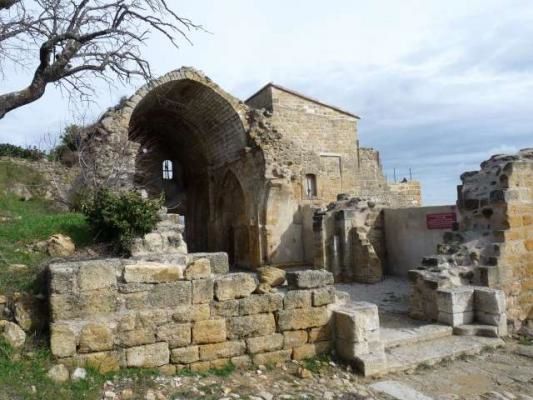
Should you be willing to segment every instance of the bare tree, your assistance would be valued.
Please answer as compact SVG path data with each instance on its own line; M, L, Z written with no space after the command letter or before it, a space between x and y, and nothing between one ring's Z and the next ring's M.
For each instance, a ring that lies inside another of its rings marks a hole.
M176 48L179 38L189 41L188 34L192 29L202 29L190 20L179 16L168 7L166 0L0 0L0 70L4 70L4 63L9 62L26 65L34 60L38 63L31 80L25 88L13 92L0 94L0 119L12 110L37 100L43 95L48 84L53 83L61 86L85 99L89 99L93 91L90 78L101 78L111 83L115 81L127 82L133 77L140 77L150 81L152 74L149 63L142 55L141 48L152 31L161 34Z

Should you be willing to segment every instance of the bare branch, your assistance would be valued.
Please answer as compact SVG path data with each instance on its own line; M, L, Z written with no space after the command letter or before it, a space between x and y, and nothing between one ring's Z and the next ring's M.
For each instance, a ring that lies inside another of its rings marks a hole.
M193 30L204 30L201 26L194 24L191 20L179 16L170 8L165 0L33 0L31 7L24 7L31 0L0 0L0 73L5 61L24 64L30 53L19 49L24 48L37 55L39 64L34 70L33 77L27 87L15 92L0 94L0 120L7 112L36 100L42 96L48 84L53 83L68 87L82 98L89 98L91 94L92 80L96 78L111 81L129 82L133 76L140 77L148 81L153 78L149 63L143 56L141 50L151 32L160 34L177 49L179 38L189 41L188 34Z

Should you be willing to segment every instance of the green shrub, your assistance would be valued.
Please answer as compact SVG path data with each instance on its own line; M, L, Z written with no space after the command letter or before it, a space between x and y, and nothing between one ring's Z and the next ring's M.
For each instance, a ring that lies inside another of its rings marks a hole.
M162 200L143 199L141 195L135 191L115 193L107 189L97 189L82 206L82 212L86 217L89 225L94 234L97 241L112 243L117 251L122 254L127 254L133 239L141 236L153 230L159 220L159 211L162 204Z
M7 143L0 143L0 156L12 157L19 158L27 159L35 161L35 160L39 160L45 157L45 153L37 148L35 147L29 147L25 148Z
M77 161L77 152L82 142L83 138L84 127L75 124L71 124L66 127L60 137L60 141L58 145L51 149L48 155L49 160L58 161L68 166L74 165Z

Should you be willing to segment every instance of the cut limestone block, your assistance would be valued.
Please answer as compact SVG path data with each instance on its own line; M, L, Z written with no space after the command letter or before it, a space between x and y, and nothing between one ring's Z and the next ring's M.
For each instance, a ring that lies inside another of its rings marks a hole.
M457 288L437 290L437 303L439 311L440 312L451 314L470 312L474 311L474 289L471 287L459 287Z
M223 252L215 252L211 253L193 253L189 254L191 261L194 261L201 258L207 258L210 262L211 272L215 274L225 274L229 272L229 264L228 257L227 253Z
M333 274L331 272L324 270L305 270L303 271L296 271L287 273L287 280L289 288L300 288L302 289L317 288L333 284L334 282Z
M216 278L215 283L215 296L217 300L221 301L242 298L249 296L254 292L257 287L257 280L255 275L247 273L233 273L225 275Z
M498 314L505 313L506 309L506 301L504 292L500 290L490 288L480 287L475 287L474 296L475 310L486 313L494 314Z
M354 302L343 305L334 308L333 313L335 320L336 338L351 342L358 342L369 341L369 335L372 339L379 340L379 317L377 305L365 302Z
M449 313L443 312L439 312L438 317L438 322L448 325L453 327L472 323L474 320L474 312L470 311L468 312Z

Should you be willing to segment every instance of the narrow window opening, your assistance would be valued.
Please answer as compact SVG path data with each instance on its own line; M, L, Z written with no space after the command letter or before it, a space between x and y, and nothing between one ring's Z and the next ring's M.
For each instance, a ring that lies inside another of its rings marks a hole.
M313 198L317 197L317 190L316 175L314 174L306 174L305 178L306 182L306 194L308 198Z
M168 160L164 160L162 166L163 180L172 180L173 178L173 165L172 161Z

